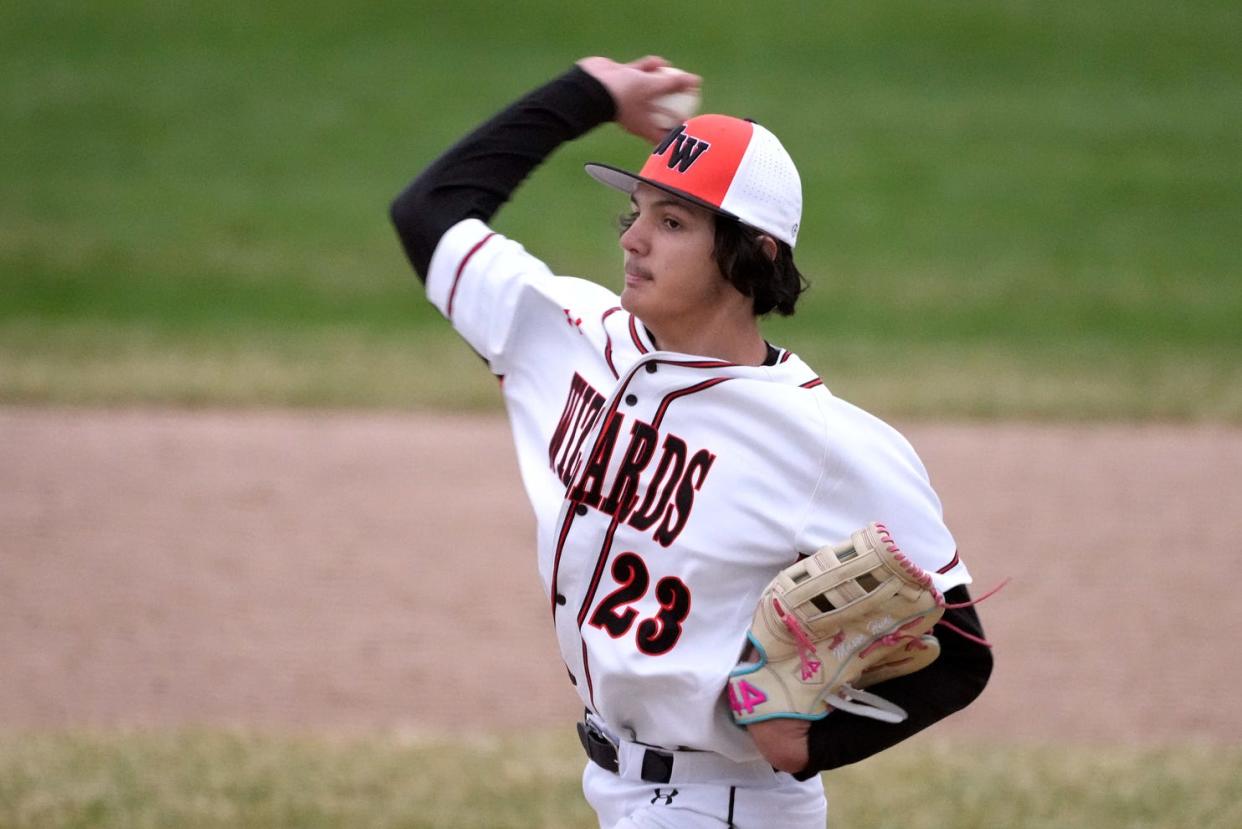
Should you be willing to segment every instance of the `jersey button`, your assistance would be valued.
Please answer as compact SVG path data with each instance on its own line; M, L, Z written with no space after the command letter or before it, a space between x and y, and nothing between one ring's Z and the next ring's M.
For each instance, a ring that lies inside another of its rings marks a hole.
M626 404L630 406L634 406L638 401L637 396L633 394L628 394L625 399Z
M575 512L580 516L585 516L588 511L587 505L579 503L575 508Z
M654 362L649 362L644 366L647 373L653 374L657 372L657 364Z
M558 593L555 597L556 604L562 606L566 604L567 600L565 595Z

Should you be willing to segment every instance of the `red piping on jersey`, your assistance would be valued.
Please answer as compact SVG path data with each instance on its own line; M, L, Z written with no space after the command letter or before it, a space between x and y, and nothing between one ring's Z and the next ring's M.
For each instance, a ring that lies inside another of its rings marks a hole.
M943 567L937 570L937 573L942 575L947 573L960 563L960 558L959 551L955 550L954 555L950 562Z
M589 666L587 647L585 642L585 638L580 635L583 671L587 686L589 703L590 708L596 708L593 697L593 682Z
M471 248L461 261L456 271L449 295L447 307L447 316L452 320L455 296L460 279L467 264L476 252L487 242L497 234L493 232L487 235Z
M674 365L683 367L698 368L719 368L738 367L738 364L730 362L717 360L693 360L687 361L665 360L657 361L666 365Z
M614 514L605 536L593 575L579 612L577 621L580 630L585 623L588 610L592 604L605 568L611 549L613 538L620 523L619 518Z
M615 378L619 379L619 374L612 360L612 347L611 336L605 324L608 317L617 311L623 310L620 306L615 306L605 311L601 317L601 325L606 336L606 343L604 355L606 361Z
M723 377L716 377L692 386L675 391L665 396L658 409L651 425L654 429L658 429L663 417L671 403L678 398L696 393L726 382L733 378Z
M557 579L559 568L559 563L565 542L574 519L577 502L571 501L558 541L555 555L551 581L551 610L554 621L556 616L557 608L556 598L558 594L557 585Z
M559 569L559 565L564 544L574 517L576 508L579 502L571 500L571 506L566 515L558 540L551 581L553 588L552 592L553 610L554 619L556 613L555 598ZM621 397L629 383L635 377L635 372L631 371L622 387L614 394L613 402L606 414L601 411L604 416L601 428L589 453L579 457L584 458L592 457L598 448L600 439L607 433L610 421L615 415L620 403ZM567 493L572 491L578 470L576 467L571 474L571 480L567 487ZM581 619L578 626L581 627Z
M582 661L584 674L587 682L588 695L591 705L594 706L593 689L593 681L591 675L585 637L581 631L586 619L587 613L592 604L607 561L610 554L613 538L619 523L618 516L614 515L607 531L592 579L580 609L577 620L582 651Z
M783 354L778 361L779 363L783 363L787 361L793 354L789 350L785 350Z
M812 380L805 382L807 383L800 384L800 387L808 389L823 385L823 380L817 377Z
M636 323L636 318L631 314L629 321L629 327L632 339L635 345L641 354L647 354L648 350L643 344L640 339Z

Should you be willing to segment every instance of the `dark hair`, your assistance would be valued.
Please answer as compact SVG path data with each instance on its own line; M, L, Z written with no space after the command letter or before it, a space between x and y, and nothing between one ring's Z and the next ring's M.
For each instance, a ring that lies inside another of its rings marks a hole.
M788 244L742 224L734 219L717 214L715 224L714 259L724 277L742 294L752 298L755 316L762 316L774 311L783 316L793 315L799 295L808 287L807 282L794 263L792 249ZM763 245L764 237L773 239L777 247L776 258L770 258Z

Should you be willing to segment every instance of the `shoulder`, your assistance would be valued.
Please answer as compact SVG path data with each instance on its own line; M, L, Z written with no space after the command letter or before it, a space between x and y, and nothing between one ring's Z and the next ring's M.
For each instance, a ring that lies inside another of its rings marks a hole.
M844 398L837 396L817 372L796 354L781 349L776 364L767 368L768 379L787 390L782 397L786 403L813 418L824 443L831 452L847 452L882 446L916 461L917 456L908 440L892 425L878 416Z
M481 287L505 277L520 277L540 279L551 275L546 265L537 258L528 254L522 245L503 236L478 219L465 219L450 227L440 239L432 255L426 286L428 297L451 319L459 293L463 287L471 288L473 282Z
M912 560L932 574L940 590L969 582L969 574L957 554L956 541L944 523L941 502L931 483L926 467L909 440L892 425L870 412L821 388L813 396L822 430L823 477L811 500L806 526L800 540L804 551L837 541L872 520L886 524Z
M452 226L441 238L432 257L427 284L427 295L450 319L464 298L469 296L486 303L495 302L497 295L518 290L534 295L544 295L561 304L579 304L592 313L616 304L616 295L597 283L577 277L556 275L543 260L528 251L522 244L499 233L478 219L466 219Z
M816 396L830 442L841 451L853 449L885 447L912 460L917 460L917 454L909 441L898 429L882 418L851 402L833 394L825 388L822 394Z

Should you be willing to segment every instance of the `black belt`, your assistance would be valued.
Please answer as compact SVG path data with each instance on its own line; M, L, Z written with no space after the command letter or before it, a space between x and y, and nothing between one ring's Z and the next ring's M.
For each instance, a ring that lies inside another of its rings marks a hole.
M583 747L590 760L605 770L615 773L619 773L618 748L590 721L579 721L577 725L578 734ZM664 784L670 781L674 758L672 754L648 747L644 752L641 771L641 779L646 782Z

